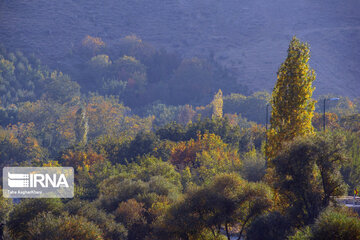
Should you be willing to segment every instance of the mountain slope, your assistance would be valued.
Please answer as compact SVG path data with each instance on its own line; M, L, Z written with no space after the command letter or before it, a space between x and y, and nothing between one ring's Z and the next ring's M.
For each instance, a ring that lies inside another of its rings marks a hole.
M280 0L228 0L224 1L214 0L130 0L115 1L111 0L96 1L92 0L66 0L58 1L36 0L31 1L23 0L0 0L0 42L13 49L17 48L29 52L33 52L45 62L53 67L65 60L66 55L78 44L85 35L98 36L111 43L124 36L134 34L158 47L163 47L167 49L177 51L185 56L208 56L212 53L217 60L237 73L239 81L247 84L253 90L271 90L276 80L276 71L285 58L287 47L292 35L296 35L303 41L310 42L312 53L311 64L317 74L315 94L332 93L355 97L360 95L360 70L358 66L360 62L360 14L360 2L356 0L339 1L329 0L325 1L303 0L296 1Z

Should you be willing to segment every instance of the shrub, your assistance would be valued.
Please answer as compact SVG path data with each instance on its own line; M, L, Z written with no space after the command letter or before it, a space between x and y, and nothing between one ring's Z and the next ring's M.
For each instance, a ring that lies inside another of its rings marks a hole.
M331 239L354 240L360 240L360 223L359 216L347 209L333 209L329 208L320 214L320 215L313 225L310 226L298 231L295 235L289 238L291 240L326 240Z
M16 239L21 239L26 236L28 229L27 224L32 220L42 213L51 212L56 215L58 215L62 212L63 205L60 199L25 199L19 203L21 204L16 205L14 209L10 214L9 219L7 226L12 237Z
M94 240L103 240L102 234L99 228L94 224L90 222L85 218L80 216L72 216L66 215L56 216L51 213L42 213L35 218L27 224L27 230L26 239L31 240L46 240L50 239L55 240L71 239Z

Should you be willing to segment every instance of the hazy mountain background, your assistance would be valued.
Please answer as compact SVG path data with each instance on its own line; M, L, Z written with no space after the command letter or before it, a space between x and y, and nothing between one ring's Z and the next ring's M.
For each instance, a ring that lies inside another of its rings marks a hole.
M359 96L360 84L360 13L360 0L335 1L331 0L302 0L298 1L280 0L225 0L123 0L119 1L111 0L63 0L59 1L39 0L0 0L0 42L10 49L19 49L28 53L34 52L44 63L56 68L65 63L68 55L86 35L100 37L107 42L114 42L127 35L133 34L157 47L175 51L187 57L195 56L206 57L212 56L221 63L234 71L238 77L238 81L248 85L251 90L271 90L275 82L277 69L286 56L286 51L290 40L293 35L310 44L312 52L311 66L316 70L317 76L315 94L334 93L353 97Z

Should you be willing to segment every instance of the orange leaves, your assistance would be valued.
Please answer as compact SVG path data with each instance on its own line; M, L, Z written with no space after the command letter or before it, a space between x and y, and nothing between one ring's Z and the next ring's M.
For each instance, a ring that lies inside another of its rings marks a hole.
M75 141L75 134L74 130L75 124L76 113L78 109L77 105L72 107L70 107L65 114L62 114L58 120L58 123L57 130L61 136L63 136L66 140L71 142Z
M82 46L87 49L93 52L94 54L102 48L106 47L105 46L105 43L103 42L101 38L95 37L94 37L87 35L82 41Z
M122 222L126 223L129 227L130 226L136 223L140 223L145 221L144 212L145 214L146 209L144 208L144 204L140 202L138 202L134 199L130 199L125 202L121 202L115 212L115 214L116 218Z
M335 113L326 113L326 128L333 129L341 127L339 125L338 115ZM314 116L312 119L312 123L314 127L318 130L322 130L323 128L323 114L315 113L314 112Z
M28 137L28 136L32 136L34 133L34 127L35 127L34 123L31 122L27 124L23 123L19 123L16 125L9 125L7 128L11 134L12 136L16 136L18 138L24 139Z
M5 129L0 128L0 158L3 163L8 162L12 164L16 163L26 162L36 164L40 162L44 159L46 153L42 147L39 144L37 140L34 136L34 123L24 124L20 124L20 123L16 125L10 125Z
M88 168L95 164L95 163L102 162L105 160L104 156L101 156L103 155L97 153L91 149L90 149L85 152L83 151L74 151L70 150L65 153L62 157L63 161L63 166L71 166L75 168L76 169L80 167L84 167Z
M196 148L195 143L193 139L189 140L191 141L185 142L179 142L171 151L171 162L177 166L181 169L185 166L191 164L189 163L193 162L196 156Z
M180 169L183 169L187 166L194 167L198 167L202 164L196 160L200 160L205 157L206 159L212 158L218 165L222 164L218 161L230 160L230 161L238 159L237 152L231 149L227 144L223 142L219 136L212 134L206 133L202 135L198 134L198 139L194 140L192 139L186 142L180 142L175 145L171 150L170 161Z
M149 131L152 125L153 117L143 118L130 114L130 109L117 102L117 100L112 98L105 98L101 96L93 96L85 105L89 128L88 135L89 139L105 135L119 135L130 138L136 135L140 130ZM69 141L75 141L75 133L74 131L76 119L76 113L79 109L79 105L68 108L67 114L62 115L58 122L59 124L58 130L62 136L66 138Z

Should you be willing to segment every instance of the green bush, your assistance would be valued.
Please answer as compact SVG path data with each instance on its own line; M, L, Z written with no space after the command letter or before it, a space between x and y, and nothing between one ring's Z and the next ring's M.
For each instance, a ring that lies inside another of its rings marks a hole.
M359 216L347 209L332 209L330 208L321 213L320 215L313 225L297 232L294 236L289 238L291 240L326 240L330 239L353 240L360 240L360 223Z
M36 218L39 214L44 213L50 212L56 215L60 215L63 208L63 204L60 199L23 199L19 204L15 206L13 211L9 214L9 220L7 224L8 229L11 235L15 239L23 239L27 236L28 228L28 223L32 220Z
M249 96L245 96L241 94L233 94L223 97L224 104L223 108L225 113L240 113L242 117L243 117L250 121L253 121L260 124L265 124L266 118L266 106L270 99L270 93L263 91L265 92L256 92ZM269 117L270 115L270 108L269 110Z
M285 216L278 212L272 212L265 215L262 215L255 219L250 225L246 235L246 240L282 240L286 238L292 231L290 220Z
M55 240L71 239L94 240L101 240L103 239L101 230L94 224L90 222L85 218L80 216L73 216L65 215L57 216L51 213L41 213L27 224L27 231L25 239L30 240L46 240L50 239Z

